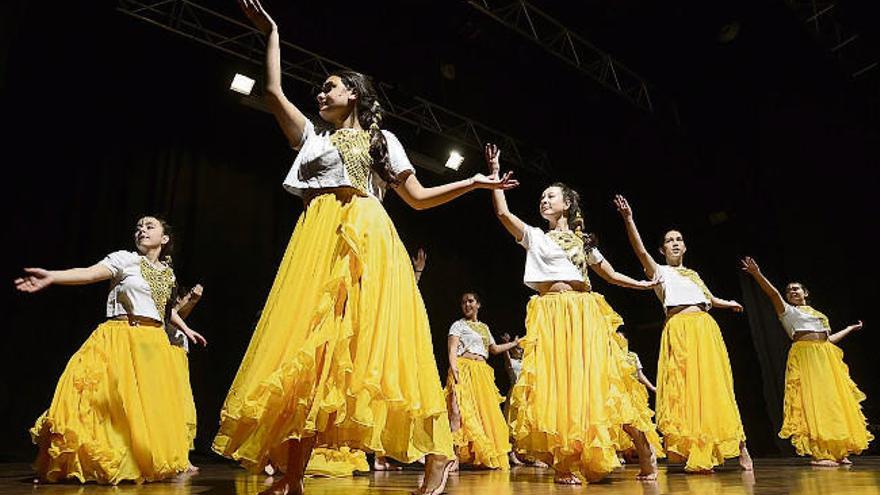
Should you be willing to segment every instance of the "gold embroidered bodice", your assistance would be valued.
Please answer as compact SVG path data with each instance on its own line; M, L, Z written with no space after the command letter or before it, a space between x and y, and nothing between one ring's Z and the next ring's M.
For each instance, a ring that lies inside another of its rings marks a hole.
M581 273L584 279L584 283L587 291L591 290L588 265L582 237L574 231L568 230L562 231L556 230L552 230L546 233L566 254L571 262L576 266Z
M794 306L799 310L809 315L817 318L821 321L822 325L826 330L830 331L830 324L829 320L826 315L808 305L803 305L801 306Z
M702 280L698 273L694 270L680 266L676 266L678 267L673 267L679 274L689 279L697 285L701 290L705 296L707 300L711 303L713 296L708 288Z
M491 340L489 329L487 325L479 321L475 321L465 320L465 323L475 332L480 335L483 341L485 349L488 351Z
M161 268L157 268L145 258L142 258L140 265L141 275L150 287L150 291L157 310L160 316L164 317L166 310L166 306L170 299L174 284L174 272L170 267L164 266Z
M347 174L352 186L362 192L367 193L369 188L372 158L369 153L370 145L370 134L366 131L348 128L343 128L333 132L330 137L330 141L339 151Z

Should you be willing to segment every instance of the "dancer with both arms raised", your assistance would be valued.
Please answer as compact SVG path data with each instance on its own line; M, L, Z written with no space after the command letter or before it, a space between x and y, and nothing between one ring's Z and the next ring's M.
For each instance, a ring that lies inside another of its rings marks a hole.
M639 452L641 470L639 479L656 479L656 462L645 435L654 426L641 421L652 414L639 410L629 394L634 371L617 345L612 345L613 333L623 321L601 295L592 291L588 274L589 267L611 284L642 290L653 288L657 281L638 281L617 272L595 247L592 236L584 233L578 193L564 184L556 182L543 192L539 205L541 215L549 224L549 232L528 225L510 211L502 190L493 191L494 210L501 224L526 250L525 284L539 293L527 303L526 336L520 343L524 350L522 373L512 391L512 429L517 451L530 455L551 465L556 472L556 483L571 484L599 480L620 465L612 435L614 429L623 427L631 436ZM499 150L493 145L488 145L485 152L491 178L500 175Z
M799 455L810 455L812 465L833 467L843 464L852 464L847 455L857 454L866 449L873 436L867 429L866 419L859 404L866 398L850 377L848 368L843 361L843 351L835 345L847 335L862 328L861 321L832 334L828 317L808 305L808 292L801 282L791 282L786 286L785 299L766 277L754 259L747 257L741 261L742 269L752 276L770 300L783 327L793 342L788 354L785 377L784 412L783 424L778 436L789 439Z
M753 465L745 443L745 437L734 393L732 374L727 351L718 325L707 311L712 307L742 311L742 306L735 301L716 298L709 290L695 271L684 267L683 259L687 249L681 233L672 229L665 234L660 250L666 261L665 265L657 264L643 244L634 220L632 208L623 196L617 195L614 202L624 221L630 243L649 278L659 276L662 283L655 290L663 305L666 319L662 335L658 367L656 409L658 427L664 439L666 453L671 462L685 461L685 471L709 473L727 458L738 457L742 468L751 471Z
M427 454L424 482L418 493L441 493L454 462L452 440L443 393L434 356L427 314L405 249L380 200L389 185L415 210L434 207L475 189L516 187L509 176L491 179L481 175L428 189L420 184L400 142L388 131L380 130L382 108L367 76L349 71L328 76L317 97L318 113L334 130L321 133L284 94L281 87L280 40L276 24L257 0L240 0L240 6L254 25L266 35L266 101L292 147L300 150L284 183L289 192L301 196L307 205L294 230L261 317L223 407L220 428L212 448L258 473L269 462L287 472L266 493L302 493L304 471L314 446L344 446L372 452L409 463Z

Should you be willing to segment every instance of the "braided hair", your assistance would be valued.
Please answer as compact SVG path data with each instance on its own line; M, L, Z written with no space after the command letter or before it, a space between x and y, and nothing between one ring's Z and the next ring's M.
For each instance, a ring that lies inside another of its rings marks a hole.
M399 181L392 170L388 152L387 140L380 128L383 117L383 110L372 82L369 77L361 73L353 71L341 71L331 75L339 77L345 87L357 95L356 106L356 114L361 127L368 130L370 135L370 146L369 153L372 159L371 168L387 183L393 186L399 185Z
M589 232L585 232L585 223L581 211L579 193L564 183L560 182L555 182L548 187L558 187L562 192L564 201L569 202L569 207L566 213L566 217L568 225L574 232L580 236L584 243L585 252L596 247L598 243L598 239L595 234Z

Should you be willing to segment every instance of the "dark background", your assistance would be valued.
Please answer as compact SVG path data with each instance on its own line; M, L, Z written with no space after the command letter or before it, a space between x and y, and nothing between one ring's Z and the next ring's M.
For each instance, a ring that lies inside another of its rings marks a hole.
M534 0L536 4L635 69L678 103L681 127L653 119L462 2L269 2L285 39L502 130L549 152L554 179L564 180L581 191L589 228L598 234L602 251L622 273L641 272L610 199L618 191L631 198L644 237L652 243L673 225L684 232L689 249L688 260L718 296L746 301L751 317L715 311L729 349L740 410L754 455L789 453L784 442L774 440L781 404L780 387L787 341L780 327L767 323L766 302L738 272L737 258L753 254L776 285L795 278L811 288L814 306L825 312L836 329L863 318L866 328L841 343L853 378L869 397L863 406L871 424L880 419L880 382L874 357L880 341L871 309L877 300L876 202L880 141L877 89L850 83L838 62L821 48L782 1L655 2L646 0L594 0L576 3ZM227 88L235 71L258 75L260 68L117 12L113 1L76 5L18 0L0 6L0 74L4 211L9 212L2 273L5 332L0 373L0 460L32 458L27 429L47 406L66 361L103 317L106 286L55 287L35 295L16 295L10 282L25 265L58 268L91 265L113 250L132 249L135 220L144 212L165 215L176 228L176 273L184 284L203 283L207 292L190 321L211 343L189 355L200 424L196 450L207 453L224 396L237 368L302 205L280 187L293 157L271 116L242 105ZM528 289L521 284L523 252L493 218L487 193L477 192L430 211L414 212L391 192L384 203L409 249L426 248L429 263L420 284L432 324L438 365L445 377L445 334L458 315L458 296L464 289L477 290L483 297L481 317L496 333L522 333ZM654 295L610 287L594 276L594 285L625 318L628 338L654 378L663 313ZM513 210L529 223L540 224L536 200L551 178L516 169L524 186L508 195ZM840 11L880 57L874 28L880 17L871 2L841 2ZM390 119L387 124L409 148L444 160L449 145L440 138L410 133ZM435 185L483 170L479 154L467 149L461 172L440 175L418 170L422 182ZM286 81L289 96L307 110L314 110L308 87ZM716 39L722 25L739 22L739 36L726 44ZM233 2L211 2L211 7L240 19ZM497 359L496 376L503 393L509 384ZM444 63L456 66L455 80L440 75Z

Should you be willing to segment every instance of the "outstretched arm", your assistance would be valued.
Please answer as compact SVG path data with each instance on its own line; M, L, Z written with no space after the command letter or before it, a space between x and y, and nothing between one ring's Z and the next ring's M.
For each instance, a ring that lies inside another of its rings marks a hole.
M621 195L616 195L614 199L614 203L618 211L623 218L630 244L645 272L647 276L653 279L658 271L658 265L645 247L635 223L632 209L625 197Z
M501 353L505 353L510 350L518 346L521 338L517 336L513 341L500 344L489 344L488 350L491 355L496 355Z
M651 281L640 280L636 280L626 275L617 272L607 259L604 259L599 263L589 266L602 278L613 285L640 290L644 290L651 289L662 282L656 275Z
M505 194L503 190L493 190L492 195L493 205L495 213L500 222L509 233L519 242L524 237L525 223L510 211L507 204ZM500 151L496 145L488 143L485 147L485 157L488 167L489 177L497 177L500 175Z
M763 291L770 299L777 314L782 314L785 310L784 300L779 292L762 273L756 261L750 257L745 257L741 262L741 269L746 272L754 278Z
M14 281L17 290L30 293L39 291L53 284L62 285L84 285L110 279L112 275L111 270L100 262L88 268L75 268L63 270L47 270L40 268L24 268L26 275L18 278Z
M829 341L835 344L839 342L850 333L854 331L860 330L863 326L862 321L858 321L856 324L850 325L843 329L829 336Z
M266 74L264 99L292 147L297 148L301 147L301 142L307 119L301 111L287 99L283 92L281 82L281 63L280 36L276 24L258 0L238 0L239 5L245 14L258 30L266 35Z
M444 204L474 189L486 189L507 190L518 186L518 182L511 177L511 173L506 174L502 177L487 177L481 174L477 174L470 178L433 187L424 187L412 173L408 173L406 177L395 190L406 203L416 210L423 210Z

